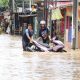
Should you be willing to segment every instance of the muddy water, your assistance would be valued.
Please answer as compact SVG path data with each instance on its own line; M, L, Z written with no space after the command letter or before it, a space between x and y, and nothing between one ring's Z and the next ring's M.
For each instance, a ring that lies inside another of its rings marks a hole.
M38 52L34 53L24 52L22 50L21 41L21 37L17 36L12 36L4 34L3 34L1 35L0 36L0 80L80 80L80 50L78 50L74 51L70 50L66 53L37 53Z

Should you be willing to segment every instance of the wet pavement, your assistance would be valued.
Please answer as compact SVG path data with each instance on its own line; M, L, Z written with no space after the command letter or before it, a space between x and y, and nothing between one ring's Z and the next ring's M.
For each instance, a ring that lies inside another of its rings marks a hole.
M47 53L41 53L43 52L39 53L37 52L31 53L27 52L23 52L21 42L21 37L19 36L14 36L16 35L12 36L7 34L3 34L1 35L0 36L0 80L80 80L80 50L72 51L74 50L68 50L68 52L66 53L49 53L45 52Z

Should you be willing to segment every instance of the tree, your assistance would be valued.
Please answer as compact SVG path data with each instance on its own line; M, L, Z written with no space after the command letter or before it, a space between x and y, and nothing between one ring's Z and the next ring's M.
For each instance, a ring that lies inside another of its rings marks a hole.
M0 5L3 7L8 7L9 0L0 0Z

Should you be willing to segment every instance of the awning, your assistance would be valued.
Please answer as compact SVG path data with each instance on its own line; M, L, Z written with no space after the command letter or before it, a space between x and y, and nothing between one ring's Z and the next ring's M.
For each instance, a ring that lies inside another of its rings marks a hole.
M50 9L60 8L61 7L72 6L73 4L73 2L69 1L57 1L56 3L56 7L54 7L55 3L56 2L48 2L48 4L50 7Z
M73 4L73 2L67 1L60 1L62 2L57 2L57 7L69 6Z

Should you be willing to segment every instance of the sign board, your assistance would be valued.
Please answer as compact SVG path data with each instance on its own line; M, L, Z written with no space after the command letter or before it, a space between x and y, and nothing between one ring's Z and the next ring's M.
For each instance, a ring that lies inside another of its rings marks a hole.
M54 9L55 7L55 3L56 5L56 7L62 7L69 6L73 5L73 2L69 1L62 1L52 2L54 1L50 2L50 1L46 3L51 6L50 10L51 9ZM53 6L54 7L52 7L52 6Z

